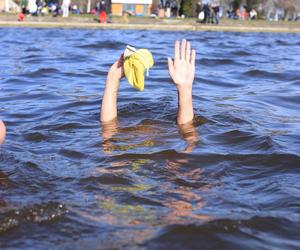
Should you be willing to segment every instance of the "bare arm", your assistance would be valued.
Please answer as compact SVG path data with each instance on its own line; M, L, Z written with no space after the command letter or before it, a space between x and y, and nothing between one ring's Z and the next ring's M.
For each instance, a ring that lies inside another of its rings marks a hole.
M194 115L192 99L192 87L194 79L195 73L195 63L196 51L191 49L190 41L182 40L182 42L176 41L174 48L174 63L171 58L168 58L169 73L171 77L177 88L178 96L178 105L177 124L184 124L189 122L193 120Z
M0 123L0 146L4 141L6 133L6 128L3 122L1 120Z
M103 138L102 144L102 148L104 153L107 154L112 153L112 152L114 148L112 139L114 135L118 133L119 129L118 127L118 123L117 119L115 119L109 122L103 122L101 123L102 131L102 140Z
M188 153L192 152L194 148L197 144L199 140L199 136L197 131L192 121L189 122L184 124L178 124L178 128L181 135L186 142L187 144L187 146L183 152Z
M124 74L123 71L123 54L111 67L109 71L107 76L105 89L103 94L101 110L100 118L101 122L109 122L117 118L117 100L119 85L119 83Z

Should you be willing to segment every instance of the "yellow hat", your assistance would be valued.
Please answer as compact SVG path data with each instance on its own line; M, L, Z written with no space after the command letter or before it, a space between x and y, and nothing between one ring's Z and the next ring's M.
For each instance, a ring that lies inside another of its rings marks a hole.
M125 75L129 83L135 88L141 91L145 90L144 89L144 75L145 71L149 72L148 71L154 64L153 57L150 51L146 49L140 49L130 55L130 56L126 57L123 66Z

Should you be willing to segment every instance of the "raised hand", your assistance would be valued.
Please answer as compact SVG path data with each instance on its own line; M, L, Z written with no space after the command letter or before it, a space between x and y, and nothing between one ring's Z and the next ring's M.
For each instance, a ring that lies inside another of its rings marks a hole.
M189 42L184 39L181 43L181 45L179 41L176 41L174 48L174 63L170 57L168 57L168 63L169 73L174 83L176 84L177 88L192 88L193 80L194 82L195 70L195 62L196 52L195 50L191 50L191 46L190 42Z
M110 78L116 80L121 80L121 79L124 75L123 67L123 63L124 59L123 58L123 53L118 60L110 67L108 74L108 78Z
M117 118L117 100L119 85L119 83L121 79L124 75L123 66L123 55L120 56L120 57L110 68L107 76L105 89L103 94L101 110L100 117L101 122L110 122Z
M193 110L192 95L192 88L195 75L195 63L196 51L191 49L191 44L185 40L182 40L182 42L176 41L174 48L174 63L169 56L168 61L169 73L171 77L177 88L178 94L178 103L177 124L185 124L192 121L194 116Z

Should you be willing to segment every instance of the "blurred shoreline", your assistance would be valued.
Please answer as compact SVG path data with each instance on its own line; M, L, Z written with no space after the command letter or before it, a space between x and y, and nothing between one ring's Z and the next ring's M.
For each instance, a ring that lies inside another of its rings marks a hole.
M47 16L38 16L40 17L27 16L23 22L17 21L17 14L0 14L0 27L21 27L44 28L68 28L91 29L127 29L150 30L179 31L209 31L232 32L264 32L287 33L300 33L300 22L274 22L262 20L246 21L223 19L219 25L197 23L197 20L193 18L179 19L159 19L147 17L131 17L127 18L121 17L113 17L111 23L99 23L96 16L87 15L77 16L73 15L67 18Z

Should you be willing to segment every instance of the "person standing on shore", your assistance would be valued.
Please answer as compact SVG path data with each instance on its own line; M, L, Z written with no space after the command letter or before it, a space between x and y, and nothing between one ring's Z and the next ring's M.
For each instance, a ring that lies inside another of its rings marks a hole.
M220 13L220 8L219 4L213 4L212 7L214 18L216 20L214 20L216 24L219 24L220 19L220 15L219 11Z
M36 0L37 10L36 15L37 17L40 13L41 14L42 9L43 5L42 0Z
M28 0L22 0L21 2L21 6L22 12L25 16L28 12Z
M4 141L6 133L6 128L3 122L0 120L0 146Z
M106 10L107 9L106 2L105 0L101 0L100 3L100 7L99 18L99 22L102 23L106 23L107 19L107 15Z
M257 13L255 9L251 9L250 13L249 14L251 20L253 20L257 19Z
M29 13L34 16L37 14L37 9L36 0L28 0L28 5Z
M69 0L63 0L62 5L63 17L68 17L69 15L69 8L71 1Z
M172 17L175 17L175 19L178 15L178 8L176 0L173 0L171 3L171 11Z
M170 18L171 16L171 4L169 0L166 1L165 9L166 9L165 13L165 17Z
M206 23L210 23L211 15L210 7L209 4L204 4L203 8L204 14L204 21L202 22Z

